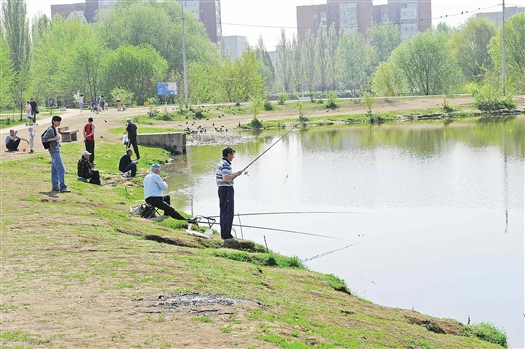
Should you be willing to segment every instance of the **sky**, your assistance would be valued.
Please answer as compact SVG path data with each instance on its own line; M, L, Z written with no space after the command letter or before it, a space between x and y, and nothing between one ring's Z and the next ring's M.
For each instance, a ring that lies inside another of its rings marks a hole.
M224 36L235 35L245 36L253 47L261 34L268 50L273 50L280 37L281 28L285 29L287 37L291 38L296 32L296 6L313 5L326 3L326 0L221 0L222 26ZM480 12L490 12L501 11L501 0L432 0L432 22L434 26L441 22L454 26L459 26L475 13ZM86 0L26 0L29 16L32 17L39 12L50 15L50 4L58 4L82 2ZM506 6L525 6L524 0L505 0ZM386 4L388 0L374 0L373 5Z

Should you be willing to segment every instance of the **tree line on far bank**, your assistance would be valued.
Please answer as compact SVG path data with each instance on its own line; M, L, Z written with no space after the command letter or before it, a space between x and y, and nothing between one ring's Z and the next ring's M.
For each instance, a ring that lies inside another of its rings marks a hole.
M218 47L209 41L203 23L188 15L185 23L188 69L188 87L190 103L240 102L254 99L267 98L268 94L312 94L316 91L350 90L356 95L369 90L381 96L418 95L468 93L489 89L495 93L501 93L502 38L500 29L485 18L471 18L459 28L451 28L442 23L436 27L407 40L402 40L399 28L391 22L370 27L366 37L359 33L337 33L334 27L319 31L316 35L308 32L301 44L295 37L288 41L283 29L273 63L261 37L255 48L248 47L241 57L231 62L223 44ZM81 92L87 103L102 93L111 104L118 90L124 101L140 105L156 96L156 82L179 82L179 100L183 87L183 74L181 6L178 1L150 2L120 1L113 9L101 14L95 23L89 24L82 17L63 18L58 16L51 20L44 15L28 20L25 0L7 0L2 3L0 46L0 108L15 106L20 109L31 96L41 103L48 98L59 99L66 105L74 106L73 93ZM525 13L519 13L505 22L507 89L510 93L525 91Z

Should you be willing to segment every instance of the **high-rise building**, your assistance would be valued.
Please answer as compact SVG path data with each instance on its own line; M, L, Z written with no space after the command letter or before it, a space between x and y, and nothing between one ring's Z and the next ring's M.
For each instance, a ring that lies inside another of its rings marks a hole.
M248 47L246 37L242 36L223 36L222 39L221 44L223 43L225 47L224 48L227 54L229 54L230 59L232 62L236 59L242 56L243 53L246 49Z
M191 12L195 17L204 24L208 35L211 41L215 43L219 42L222 35L220 0L201 0L191 1L179 0L185 12ZM90 23L94 22L96 14L103 16L106 11L117 4L118 0L85 0L85 3L81 3L58 5L51 5L51 18L60 13L65 19L75 13L84 18Z
M327 28L327 4L320 4L322 5L301 6L297 6L296 10L297 14L297 32L299 42L303 42L305 37L306 33L309 29L312 34L316 34L319 28Z
M192 13L196 19L200 20L204 25L211 41L215 43L220 42L222 35L221 9L220 4L220 0L196 0L190 1L182 0L178 0L181 4L184 10Z
M484 17L487 18L493 22L499 27L501 27L503 23L503 14L502 10L497 12L477 13L476 18ZM505 20L507 20L514 15L518 13L525 12L525 7L522 7L514 6L512 7L505 7Z
M425 0L388 0L389 16L390 23L391 22L399 25L402 37L405 38L415 36L419 32L424 32L432 26L431 1Z
M338 34L341 30L346 34L355 33L359 32L365 35L367 30L372 24L372 0L327 0L328 20L328 27L335 23L335 27Z

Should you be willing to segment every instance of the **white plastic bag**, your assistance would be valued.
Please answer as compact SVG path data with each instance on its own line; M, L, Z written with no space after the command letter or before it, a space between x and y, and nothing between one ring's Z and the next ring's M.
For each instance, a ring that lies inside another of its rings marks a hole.
M126 135L124 135L122 140L122 144L127 145L128 143L128 136Z

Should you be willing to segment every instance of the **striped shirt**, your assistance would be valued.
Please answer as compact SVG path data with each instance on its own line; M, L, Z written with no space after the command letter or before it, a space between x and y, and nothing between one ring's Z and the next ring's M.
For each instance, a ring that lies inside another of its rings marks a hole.
M216 181L218 186L233 186L234 182L233 179L229 181L225 181L223 180L223 176L230 176L233 174L231 166L231 164L227 159L223 158L218 164L216 170Z

